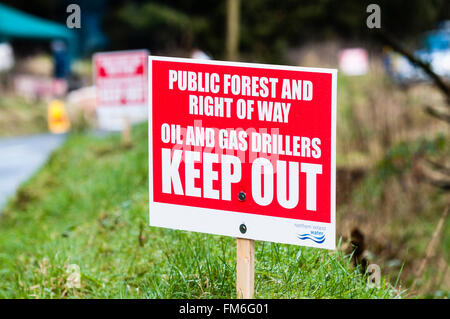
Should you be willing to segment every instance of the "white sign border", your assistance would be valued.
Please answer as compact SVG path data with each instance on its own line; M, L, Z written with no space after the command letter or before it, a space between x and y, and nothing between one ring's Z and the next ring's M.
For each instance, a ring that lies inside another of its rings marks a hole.
M149 222L151 226L190 231L273 242L303 246L329 249L334 250L336 246L336 121L337 95L337 69L315 68L251 63L166 57L149 55L148 64L148 126L149 182ZM155 202L153 198L153 151L152 130L153 126L152 73L152 61L162 61L242 67L325 73L332 74L331 127L331 193L330 203L331 217L330 223L325 223L237 212ZM309 233L314 230L322 232L326 239L322 242L318 243L310 239L299 239L300 234ZM247 227L247 231L244 235L239 231L239 227L243 222ZM291 228L291 233L287 230Z

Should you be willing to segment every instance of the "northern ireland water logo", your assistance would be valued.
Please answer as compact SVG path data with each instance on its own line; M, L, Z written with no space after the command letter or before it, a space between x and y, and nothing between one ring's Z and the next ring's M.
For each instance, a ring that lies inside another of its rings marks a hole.
M325 235L323 232L317 231L311 231L310 233L298 234L298 238L303 241L306 240L310 240L316 243L320 244L324 242L325 240Z

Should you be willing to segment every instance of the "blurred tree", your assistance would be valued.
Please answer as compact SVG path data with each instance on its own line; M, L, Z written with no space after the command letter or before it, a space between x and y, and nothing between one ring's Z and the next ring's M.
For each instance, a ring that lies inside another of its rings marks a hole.
M26 12L43 18L52 20L58 22L65 22L66 18L62 15L65 10L64 3L60 0L41 0L37 1L23 0L2 0L1 2L4 4Z
M240 33L240 43L239 47L242 56L252 56L253 60L276 62L281 61L283 51L287 46L298 45L306 41L337 37L345 39L371 41L366 24L367 13L366 8L372 1L343 0L339 1L329 0L247 0L241 2ZM156 0L151 2L139 1L114 1L115 5L111 10L104 25L111 39L113 48L128 47L146 47L153 51L170 51L174 49L189 50L193 47L199 47L210 53L216 58L225 58L226 0L205 1L183 0ZM405 39L414 39L419 33L435 27L437 21L450 18L450 2L446 0L407 0L396 1L380 0L382 27L387 29L392 33Z
M250 56L255 61L281 62L285 47L301 44L307 41L335 38L372 41L366 23L367 14L366 9L371 0L282 0L241 0L240 27L240 40L239 49L243 57ZM197 1L193 0L110 0L107 4L104 14L103 28L110 40L110 49L148 48L153 52L167 52L175 50L189 51L196 46L211 54L215 58L223 59L225 55L226 13L226 0ZM414 40L422 32L434 28L438 21L450 19L450 0L376 0L381 9L381 27L403 41ZM56 0L1 0L5 3L30 13L58 21L65 21L66 14L63 2Z
M191 49L194 45L194 37L199 37L208 29L208 22L207 17L196 16L192 14L188 14L185 10L181 10L158 3L146 3L140 4L135 2L131 2L123 5L112 11L106 18L103 25L107 33L109 34L112 47L126 49L142 47L148 48L153 51L154 49L158 50Z

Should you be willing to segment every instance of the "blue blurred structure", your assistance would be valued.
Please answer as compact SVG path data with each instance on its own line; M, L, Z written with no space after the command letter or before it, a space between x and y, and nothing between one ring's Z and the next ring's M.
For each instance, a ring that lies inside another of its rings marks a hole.
M422 42L422 47L418 50L414 52L415 56L422 61L429 64L432 70L438 75L446 79L450 79L450 20L441 23L438 27L438 29L425 33ZM429 77L419 68L410 63L406 58L396 53L390 52L386 54L384 62L389 76L394 79L394 81L400 84L409 84L417 82L429 81Z
M81 55L87 55L107 45L107 40L102 31L100 23L107 3L103 0L93 0L89 1L81 0L76 1L72 0L66 0L67 5L74 3L79 4L82 9L81 16L81 28L77 29L70 29L65 25L41 18L5 5L0 4L0 43L12 40L17 38L34 40L47 40L52 43L52 48L53 54L56 64L56 77L60 78L64 77L69 72L71 61ZM62 15L63 21L66 18Z
M68 47L69 52L71 56L76 56L78 52L77 40L76 35L72 30L61 24L34 16L7 6L0 3L0 41L8 41L15 38L33 39L56 40L61 40L65 42Z
M108 41L101 28L101 23L103 15L107 8L107 2L104 0L65 0L66 7L70 4L78 4L81 9L81 29L74 29L78 37L79 50L81 55L89 55L102 48L106 47Z

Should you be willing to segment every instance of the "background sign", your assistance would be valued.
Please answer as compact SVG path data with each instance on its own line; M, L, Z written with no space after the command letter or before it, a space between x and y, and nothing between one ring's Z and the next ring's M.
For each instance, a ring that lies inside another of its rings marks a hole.
M149 99L150 225L245 238L333 249L335 248L335 174L336 70L183 59L149 56Z
M97 91L97 111L99 127L104 129L119 130L123 128L125 117L131 123L136 123L146 120L148 112L147 94L147 61L149 52L145 50L138 50L136 51L121 51L97 53L93 56L94 72L94 80Z
M346 49L340 50L339 55L339 68L345 75L354 76L364 75L368 72L369 66L368 54L366 50L362 48L350 48Z

